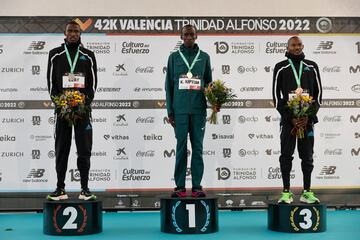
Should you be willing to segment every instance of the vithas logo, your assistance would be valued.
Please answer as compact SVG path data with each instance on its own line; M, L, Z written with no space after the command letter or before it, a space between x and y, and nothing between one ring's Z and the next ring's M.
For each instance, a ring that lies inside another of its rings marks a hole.
M32 169L28 175L27 178L40 178L44 176L45 170L46 169Z

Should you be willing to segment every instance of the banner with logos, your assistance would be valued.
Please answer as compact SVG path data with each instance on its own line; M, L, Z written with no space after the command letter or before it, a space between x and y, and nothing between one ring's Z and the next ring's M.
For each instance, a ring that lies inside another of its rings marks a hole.
M82 42L85 47L95 52L98 66L98 86L93 105L93 124L94 136L89 185L91 189L101 191L132 189L142 191L174 188L173 174L176 142L173 130L166 118L164 83L167 59L170 53L177 50L182 42L179 37L179 31L184 24L192 23L199 29L198 46L210 55L214 79L221 79L234 90L238 97L226 105L219 114L219 125L206 125L203 154L205 163L203 184L206 188L219 190L244 189L256 190L278 188L282 185L278 159L280 154L280 117L272 103L272 88L273 68L277 62L283 60L288 37L297 34L302 38L306 57L318 63L323 86L323 104L318 114L319 122L315 127L315 139L313 181L314 188L341 188L360 189L360 61L360 18L324 17L296 18L256 17L59 17L0 17L0 192L51 191L56 185L54 141L54 115L46 84L46 72L49 51L62 43L65 24L71 20L76 20L83 30ZM66 184L67 190L79 190L80 179L76 164L76 148L73 140L67 173ZM291 179L292 187L302 187L302 175L300 161L296 150ZM191 184L190 169L187 175L187 185ZM192 156L189 142L188 156Z

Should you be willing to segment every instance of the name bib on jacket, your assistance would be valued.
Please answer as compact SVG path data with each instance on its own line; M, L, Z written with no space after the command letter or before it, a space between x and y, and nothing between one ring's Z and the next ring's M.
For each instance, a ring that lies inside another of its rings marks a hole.
M200 90L201 88L201 79L200 79L196 77L189 78L185 75L181 75L179 79L179 90Z
M75 74L69 73L65 73L62 80L63 84L63 88L85 88L85 78L83 74L81 73L73 73Z

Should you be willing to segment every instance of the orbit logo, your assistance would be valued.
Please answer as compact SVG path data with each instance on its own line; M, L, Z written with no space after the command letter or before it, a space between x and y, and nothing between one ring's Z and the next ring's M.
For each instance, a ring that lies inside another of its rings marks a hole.
M224 54L228 52L229 50L229 46L226 42L222 41L220 42L215 42L214 44L216 47L216 54Z
M225 167L220 167L222 168L218 168L216 169L218 177L218 180L228 180L230 178L231 174L230 170L229 169Z

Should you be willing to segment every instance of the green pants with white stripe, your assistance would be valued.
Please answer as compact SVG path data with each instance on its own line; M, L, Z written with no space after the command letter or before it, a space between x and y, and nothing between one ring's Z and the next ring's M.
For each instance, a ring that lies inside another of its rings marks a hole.
M197 188L201 187L201 182L203 174L204 167L203 158L203 141L205 130L206 119L206 115L198 114L179 114L175 116L175 135L177 140L176 153L176 158L175 171L174 175L175 181L177 187L185 187L186 172L187 166L187 145L188 133L189 135L192 149L191 160L191 165L192 187Z

